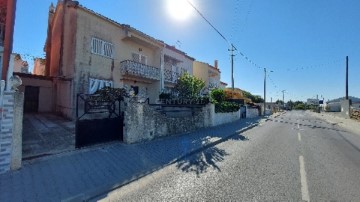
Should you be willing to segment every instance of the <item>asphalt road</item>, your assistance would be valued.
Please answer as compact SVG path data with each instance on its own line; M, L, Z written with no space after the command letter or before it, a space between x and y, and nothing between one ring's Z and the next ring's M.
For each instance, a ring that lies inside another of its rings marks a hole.
M245 138L238 136L158 171L139 180L99 197L93 200L116 201L225 201L333 201L360 201L360 134L351 133L333 123L325 122L312 116L308 113L291 111L277 118L272 119L242 134Z

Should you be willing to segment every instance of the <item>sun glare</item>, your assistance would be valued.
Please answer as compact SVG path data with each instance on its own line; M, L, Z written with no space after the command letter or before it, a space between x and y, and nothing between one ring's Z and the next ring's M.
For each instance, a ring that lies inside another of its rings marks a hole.
M172 17L178 20L186 20L190 15L192 11L192 9L190 5L187 1L188 0L167 0L167 7L168 11Z

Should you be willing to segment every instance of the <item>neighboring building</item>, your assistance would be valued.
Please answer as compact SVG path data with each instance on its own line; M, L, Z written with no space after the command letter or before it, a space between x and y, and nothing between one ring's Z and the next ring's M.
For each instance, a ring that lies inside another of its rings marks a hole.
M220 78L221 72L218 67L218 61L216 60L215 59L214 66L212 66L207 63L196 61L194 61L193 66L193 75L198 78L204 81L205 81L205 86L208 91L215 88L220 88Z
M11 52L12 54L13 36L14 26L15 22L16 4L16 0L0 0L0 69L1 79L4 80L11 75L13 75L11 71L9 75L7 75Z
M39 75L44 76L45 74L45 68L46 60L42 58L37 58L34 60L34 64L33 73L35 75Z
M187 55L183 52L177 49L173 46L171 46L167 44L166 43L163 50L164 58L164 73L160 75L164 75L164 87L162 88L165 92L170 90L174 87L177 82L178 77L183 73L186 72L190 74L191 76L193 73L193 63L195 59Z
M351 107L358 109L360 109L360 102L356 102L358 103L352 103Z
M323 105L323 109L328 112L340 112L341 110L341 103L339 102L327 102Z
M228 84L224 82L220 81L220 85L219 88L221 89L225 89Z
M184 71L192 72L192 62L195 60L179 50L135 29L128 25L118 23L78 4L78 1L58 1L56 8L51 5L49 11L48 35L45 47L46 53L46 64L45 75L54 78L54 109L70 119L75 117L76 98L78 93L92 93L105 86L120 88L132 89L139 98L148 98L151 103L156 102L160 93L167 88L171 88L177 80L177 76Z
M13 72L25 73L29 73L29 66L27 61L22 60L21 56L18 54L13 54L15 53L11 54L14 56L14 67Z

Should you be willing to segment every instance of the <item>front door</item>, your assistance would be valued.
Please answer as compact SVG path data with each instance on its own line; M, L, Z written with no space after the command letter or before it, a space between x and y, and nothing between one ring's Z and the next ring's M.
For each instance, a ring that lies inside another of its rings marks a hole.
M30 86L26 86L25 88L24 111L26 113L34 113L38 112L39 102L39 87Z

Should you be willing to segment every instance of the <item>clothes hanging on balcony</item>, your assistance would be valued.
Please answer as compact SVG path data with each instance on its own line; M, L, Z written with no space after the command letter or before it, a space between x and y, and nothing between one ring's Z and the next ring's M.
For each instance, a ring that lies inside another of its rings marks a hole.
M113 81L107 80L102 80L91 78L89 80L89 94L92 94L96 92L96 91L105 87L113 87Z

